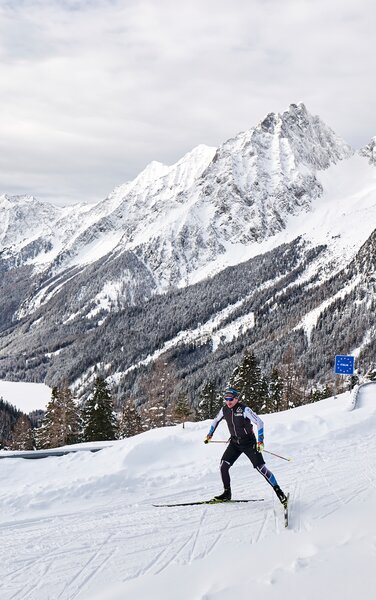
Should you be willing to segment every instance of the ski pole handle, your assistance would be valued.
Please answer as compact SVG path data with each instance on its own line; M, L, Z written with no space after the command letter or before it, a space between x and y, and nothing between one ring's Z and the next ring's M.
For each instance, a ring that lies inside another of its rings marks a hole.
M279 458L287 461L291 461L292 460L291 458L287 458L279 455L270 451L264 450L262 451L266 453L267 453Z

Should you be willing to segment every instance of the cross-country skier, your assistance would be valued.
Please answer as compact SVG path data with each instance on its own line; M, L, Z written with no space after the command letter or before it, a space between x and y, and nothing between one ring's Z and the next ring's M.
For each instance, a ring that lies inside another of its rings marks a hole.
M264 435L263 422L260 417L253 412L250 408L239 401L239 392L233 388L228 388L225 393L225 405L219 412L212 422L209 432L203 443L208 443L211 439L219 423L222 419L226 420L231 436L229 444L224 453L221 460L220 467L221 475L224 487L223 493L214 497L215 500L222 501L227 501L231 500L231 493L229 469L243 452L249 458L253 465L264 477L273 488L281 503L287 505L287 498L279 486L274 475L266 466L262 454L264 447ZM256 438L254 433L252 423L257 426L258 434L258 440L256 443Z

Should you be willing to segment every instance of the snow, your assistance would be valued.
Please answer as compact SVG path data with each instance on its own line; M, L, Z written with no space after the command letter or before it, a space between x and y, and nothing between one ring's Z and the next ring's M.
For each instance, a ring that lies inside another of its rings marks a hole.
M125 371L116 373L108 377L107 380L110 384L115 382L117 383L126 375L136 369L149 364L154 361L163 354L180 344L190 344L203 345L211 341L213 353L218 348L220 344L229 343L241 333L246 331L254 326L254 313L252 312L236 319L228 325L220 327L221 323L223 322L243 304L248 298L248 296L233 304L229 305L224 309L215 314L215 316L204 323L193 329L180 331L177 335L166 342L155 352L136 364L132 365Z
M325 592L334 600L372 599L374 594L376 547L376 522L373 515L376 501L376 384L360 387L357 409L350 411L350 393L286 412L265 416L266 448L293 459L290 463L267 455L267 463L291 498L290 529L284 530L281 507L265 480L253 470L247 459L241 457L231 470L234 496L241 498L265 498L263 503L176 508L154 508L153 503L178 502L207 498L220 491L219 460L224 448L221 444L203 445L209 422L153 430L127 440L119 441L97 453L83 452L35 461L16 459L0 460L0 595L1 599L120 600L125 598L177 600L225 600L252 595L263 599L316 600ZM222 423L214 439L226 439L227 429Z
M334 304L337 299L342 299L351 293L352 290L356 288L359 283L360 278L356 278L352 283L344 287L338 292L323 302L317 307L305 315L298 325L293 329L296 330L303 328L309 344L313 329L316 327L318 320L321 314L330 306ZM358 355L360 352L361 348L359 348Z
M220 271L225 267L235 265L271 250L281 244L290 242L300 236L314 246L325 244L329 247L321 259L321 269L329 265L327 272L329 278L349 262L374 230L376 219L376 169L362 157L357 154L332 166L325 170L316 172L316 176L323 187L323 194L314 200L309 211L304 211L286 219L286 229L260 243L242 244L228 242L225 246L227 251L215 260L194 271L189 277L189 284L193 284Z
M34 410L44 410L51 398L51 390L47 385L39 383L17 382L12 382L0 380L0 396L5 401L27 414Z

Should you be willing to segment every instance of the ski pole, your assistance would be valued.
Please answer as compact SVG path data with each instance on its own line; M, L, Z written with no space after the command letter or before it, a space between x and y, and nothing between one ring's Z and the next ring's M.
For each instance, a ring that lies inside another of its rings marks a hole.
M291 461L292 460L291 458L287 458L279 455L270 451L264 450L262 451L266 453L267 453L279 458L287 461Z

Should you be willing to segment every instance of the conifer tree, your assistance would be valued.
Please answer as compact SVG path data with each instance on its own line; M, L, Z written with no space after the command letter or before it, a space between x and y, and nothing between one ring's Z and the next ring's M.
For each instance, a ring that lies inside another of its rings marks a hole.
M282 410L283 394L284 384L282 375L278 369L274 368L270 376L269 387L269 412L277 412Z
M200 400L197 411L197 415L199 420L205 420L214 418L220 409L222 405L222 400L219 394L217 393L213 382L209 380L204 386L200 394Z
M59 390L59 405L61 412L61 424L64 435L64 444L73 444L79 442L81 438L82 423L81 420L80 412L73 397L73 395L67 383L65 383Z
M138 434L143 431L141 417L133 401L128 400L124 405L120 418L119 427L119 438L125 438L130 437Z
M174 424L173 417L173 412L172 408L175 391L177 384L177 378L172 363L169 359L168 354L156 360L148 374L144 376L141 385L143 393L147 400L142 409L142 415L143 427L145 430Z
M8 403L0 396L0 448L8 446L8 442L11 437L11 432L22 413L13 406Z
M187 397L184 395L180 394L173 408L173 417L176 422L181 423L184 429L185 423L192 415L192 410Z
M11 435L11 440L9 446L10 450L33 450L34 448L33 433L30 421L27 416L23 414L19 418L16 423Z
M72 393L67 384L64 384L60 387L53 387L51 395L51 399L46 408L46 412L42 421L41 427L38 430L36 435L37 439L37 446L40 448L53 448L78 442L80 438L80 431L81 427L80 420L79 411L73 398Z
M229 385L240 391L240 400L251 407L256 413L261 413L263 405L265 404L265 385L259 364L253 352L246 351L240 365L235 368L230 380Z
M263 375L261 374L259 389L259 400L261 408L260 411L262 413L266 413L271 412L269 406L269 386L267 378Z
M58 408L59 390L56 386L52 388L51 394L51 398L47 405L45 414L43 418L42 423L36 434L37 448L51 448L58 447L64 444L64 440L61 434L61 430L59 426Z
M113 404L107 385L103 377L97 377L94 386L94 391L92 395L87 401L83 410L83 437L85 441L99 441L112 440L116 438L117 430Z
M283 409L285 410L296 407L301 406L304 401L305 392L302 377L296 365L296 359L294 349L290 346L284 354L282 361L281 369L284 381L284 386Z

